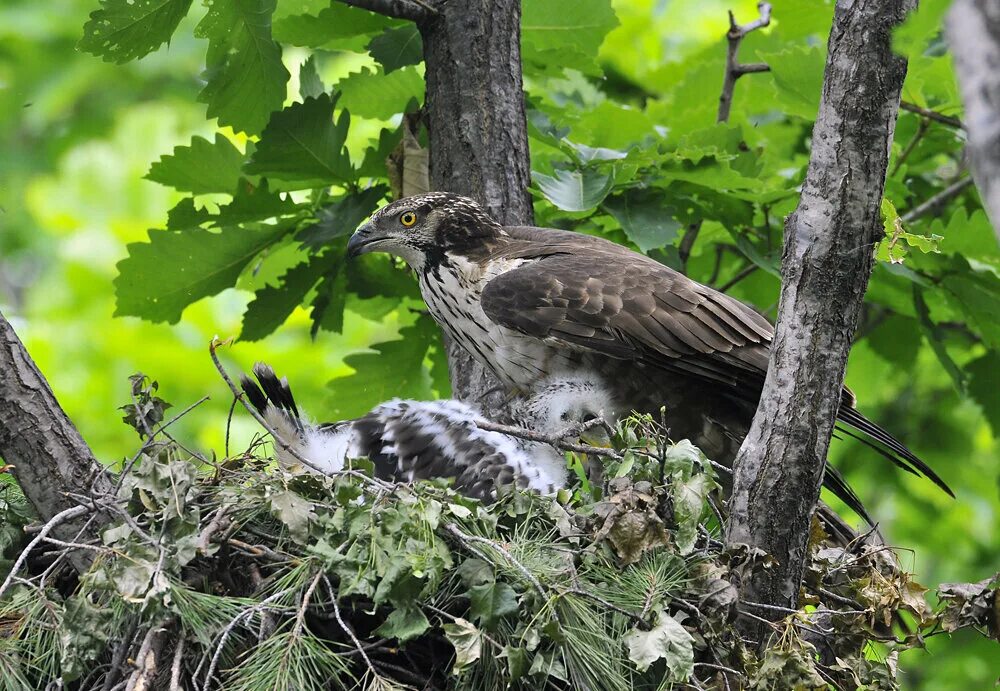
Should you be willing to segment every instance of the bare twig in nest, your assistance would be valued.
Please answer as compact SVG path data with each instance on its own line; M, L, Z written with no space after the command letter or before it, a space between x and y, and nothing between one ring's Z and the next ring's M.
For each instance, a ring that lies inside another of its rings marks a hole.
M317 576L322 578L328 592L335 617L338 625L342 630L351 640L356 650L360 655L364 661L369 671L373 676L378 677L382 676L376 670L367 654L365 648L357 637L353 630L344 620L340 610L337 593L329 580L321 570Z
M183 691L183 687L181 681L181 672L183 656L185 644L185 639L183 635L180 635L175 649L171 667L171 674L169 691Z
M747 25L738 25L731 11L729 13L730 28L726 35L728 46L724 82L719 101L719 107L717 115L717 122L726 122L729 118L736 81L742 76L749 73L770 71L770 67L765 63L757 63L741 64L738 60L738 53L741 42L749 33L769 25L771 17L771 5L767 2L758 2L759 18Z
M11 584L15 575L20 571L32 550L45 539L50 531L62 523L83 515L91 510L87 506L75 506L64 510L58 513L43 526L36 537L31 541L18 557L0 588L0 599L4 594Z
M564 439L567 434L579 433L591 427L606 423L599 419L595 419L585 424L557 434L548 435L525 428L485 421L478 421L474 423L479 429L510 435L524 440L550 444L560 449L620 460L621 456L615 450L583 444L568 442Z

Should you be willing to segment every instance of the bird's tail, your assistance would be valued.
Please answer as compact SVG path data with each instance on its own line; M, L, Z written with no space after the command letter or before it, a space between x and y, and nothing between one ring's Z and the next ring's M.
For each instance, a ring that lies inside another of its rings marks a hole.
M275 457L284 468L292 472L300 472L306 468L333 474L343 469L343 454L337 455L336 447L340 445L342 433L337 426L317 426L302 419L286 378L279 378L268 364L257 362L252 369L256 382L245 374L241 376L241 386L251 404L257 409L274 432L282 439L275 443Z
M838 415L837 431L855 438L876 451L902 469L913 474L927 477L950 496L954 497L953 491L929 466L887 431L867 418L856 409L847 405L841 405Z

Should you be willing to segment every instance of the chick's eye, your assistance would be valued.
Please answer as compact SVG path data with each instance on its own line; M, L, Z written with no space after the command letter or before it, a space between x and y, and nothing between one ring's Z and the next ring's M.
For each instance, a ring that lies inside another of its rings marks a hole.
M406 212L400 215L399 220L402 225L406 227L412 227L416 222L417 218L415 213L411 212Z

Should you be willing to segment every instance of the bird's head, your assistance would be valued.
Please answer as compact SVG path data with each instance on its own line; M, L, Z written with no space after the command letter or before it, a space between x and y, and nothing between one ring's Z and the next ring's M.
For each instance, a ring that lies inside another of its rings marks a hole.
M515 419L524 426L548 435L564 432L576 425L584 425L599 418L612 427L616 424L621 410L609 388L597 377L580 376L553 376L542 383L531 396L514 405L512 413ZM592 445L606 446L610 443L602 424L585 431L581 438Z
M347 250L350 257L371 252L385 252L402 258L414 269L419 271L430 262L439 261L445 253L469 251L503 234L502 226L488 215L484 209L471 199L450 193L433 192L404 198L381 208L374 213L369 221L358 228L349 241Z

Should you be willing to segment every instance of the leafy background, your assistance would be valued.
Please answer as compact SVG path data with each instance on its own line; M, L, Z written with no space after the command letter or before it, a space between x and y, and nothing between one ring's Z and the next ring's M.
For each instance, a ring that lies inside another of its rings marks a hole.
M398 142L401 114L415 109L423 93L418 34L410 25L323 0L103 0L7 1L0 9L0 303L97 455L115 463L134 443L114 408L128 397L128 375L140 369L159 379L164 396L178 404L213 398L181 423L183 434L203 448L224 453L229 402L205 351L212 335L240 336L227 355L237 368L264 359L289 376L304 406L325 419L357 414L393 394L423 398L448 394L437 332L424 316L412 279L382 256L344 264L345 235L389 194L385 158ZM755 17L754 3L579 0L570 11L554 0L525 0L523 45L537 219L541 223L624 241L774 315L782 220L796 205L820 90L831 3L775 1L772 26L745 39L741 57L769 62L773 71L740 80L728 125L714 123L725 52L726 9L743 22ZM925 481L901 475L855 443L836 443L832 454L895 543L912 548L912 567L924 584L985 578L998 563L1000 378L1000 252L972 187L936 211L896 227L896 217L964 177L962 130L903 111L897 126L884 211L893 242L883 242L847 378L866 412L904 439L957 489L953 502ZM951 62L939 33L945 1L927 1L896 35L897 48L911 57L904 100L961 118ZM980 688L1000 676L995 646L968 633L928 640L928 651L903 656L904 682L911 688ZM243 444L257 428L240 414L232 422L233 440ZM699 221L697 239L686 258L682 240Z

